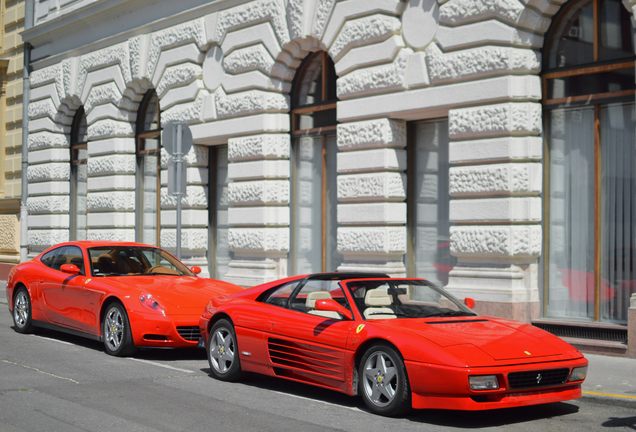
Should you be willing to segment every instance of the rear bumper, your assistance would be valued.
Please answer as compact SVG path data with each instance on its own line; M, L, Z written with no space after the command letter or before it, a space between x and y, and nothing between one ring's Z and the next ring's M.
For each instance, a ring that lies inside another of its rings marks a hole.
M576 360L496 367L466 368L457 368L406 361L406 366L412 393L412 407L418 409L438 409L469 410L473 411L515 407L558 402L580 398L582 394L581 386L582 381L560 384L543 387L518 389L510 388L507 377L509 372L532 371L540 371L548 369L569 368L571 373L572 368L585 366L589 363L584 357ZM470 389L468 379L472 375L496 375L499 383L500 388L495 390L475 391Z

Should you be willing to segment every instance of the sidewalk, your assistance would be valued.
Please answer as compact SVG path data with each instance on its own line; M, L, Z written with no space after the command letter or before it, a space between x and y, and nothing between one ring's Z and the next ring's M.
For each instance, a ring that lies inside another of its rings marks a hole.
M636 408L636 359L589 354L584 355L589 361L589 368L587 378L583 384L583 398L605 404L618 405ZM6 307L7 302L6 297L6 281L0 281L0 307Z

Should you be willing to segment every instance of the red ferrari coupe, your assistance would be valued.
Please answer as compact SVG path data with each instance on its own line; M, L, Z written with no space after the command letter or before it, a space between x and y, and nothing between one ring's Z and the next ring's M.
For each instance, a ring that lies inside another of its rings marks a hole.
M226 282L196 277L201 270L198 266L190 269L169 253L159 248L142 244L99 241L78 241L57 245L45 251L30 261L17 265L11 270L7 286L8 305L12 313L16 331L23 333L31 332L34 327L45 327L103 341L107 354L123 356L132 354L136 347L196 347L201 337L198 324L201 313L210 297L244 291L241 287Z
M229 381L238 379L243 371L255 372L332 389L351 395L360 394L370 410L381 415L399 415L411 408L482 410L564 401L581 397L581 385L586 376L588 362L579 351L557 337L530 325L514 321L478 315L447 292L422 279L392 279L383 274L332 273L293 277L255 287L237 294L211 298L200 321L200 331L206 343L211 372L216 378Z

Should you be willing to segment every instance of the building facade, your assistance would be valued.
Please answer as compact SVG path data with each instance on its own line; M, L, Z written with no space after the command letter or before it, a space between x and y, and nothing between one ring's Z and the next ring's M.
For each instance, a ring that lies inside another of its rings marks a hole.
M34 4L33 26L22 34L32 46L29 107L28 240L30 256L67 239L135 240L176 249L176 200L167 191L168 154L161 146L161 126L174 119L188 123L195 144L187 155L187 193L182 199L182 255L186 263L203 267L205 275L249 286L289 275L319 271L378 271L394 276L426 277L460 297L473 297L479 312L566 329L581 338L601 340L612 349L626 325L630 294L636 291L634 261L636 202L635 168L633 2L612 0L407 0L221 0L204 2L191 0L40 0Z
M21 151L22 146L23 52L23 45L20 33L24 30L24 0L0 2L0 29L2 30L0 62L0 280L6 280L10 268L20 262L20 214L22 158Z

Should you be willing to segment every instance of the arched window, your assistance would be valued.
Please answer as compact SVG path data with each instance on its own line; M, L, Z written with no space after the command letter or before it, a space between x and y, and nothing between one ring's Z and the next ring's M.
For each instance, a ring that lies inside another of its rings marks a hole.
M336 76L333 62L325 52L317 52L311 54L304 60L296 74L292 87L291 101L292 147L291 175L292 179L291 200L291 247L289 263L289 274L297 274L326 271L335 271L342 261L342 257L336 250L337 223L336 158L337 151L336 138L336 101Z
M149 90L143 97L138 111L136 128L137 164L136 183L136 241L156 246L160 246L160 165L161 143L160 139L161 129L159 103L155 90Z
M543 89L545 150L544 225L545 241L544 258L544 317L622 323L626 322L630 294L636 291L636 149L636 137L633 29L629 13L619 0L580 0L567 3L558 13L546 38L544 53Z
M86 207L87 185L87 123L84 108L80 107L75 113L71 127L70 146L71 174L70 172L70 207L69 240L86 240L87 234L87 211Z

